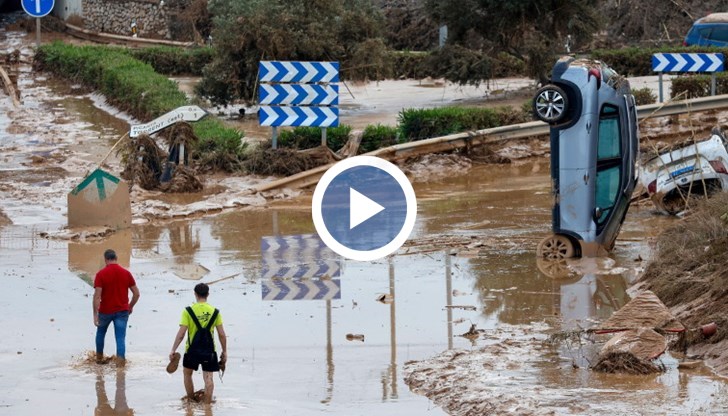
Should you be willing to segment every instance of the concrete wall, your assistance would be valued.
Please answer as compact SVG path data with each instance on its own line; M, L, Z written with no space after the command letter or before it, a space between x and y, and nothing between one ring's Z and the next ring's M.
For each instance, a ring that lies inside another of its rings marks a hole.
M52 14L64 20L68 19L69 15L75 14L82 17L82 0L55 0L55 5Z
M168 36L168 25L166 13L166 5L160 7L160 0L82 0L83 14L86 29L101 32L125 35L131 35L131 28L132 20L136 21L139 37L158 38L164 38ZM69 3L75 0L64 0Z

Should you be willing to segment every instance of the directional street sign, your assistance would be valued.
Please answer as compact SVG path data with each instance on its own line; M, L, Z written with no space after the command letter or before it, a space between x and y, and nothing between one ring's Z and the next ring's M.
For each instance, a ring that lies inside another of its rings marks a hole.
M259 81L263 83L271 82L294 83L320 83L339 82L339 62L299 62L277 61L261 61L259 67Z
M261 84L259 92L259 105L266 105L274 104L279 105L338 105L338 85L298 84Z
M49 14L52 10L54 6L54 0L22 0L22 6L26 13L33 17L43 17Z
M305 126L328 127L335 127L339 125L339 111L338 107L296 107L274 106L261 106L259 110L259 120L261 126Z
M269 301L294 300L332 300L341 298L341 284L339 279L322 279L318 280L264 280L260 282L262 287L261 294L262 300Z
M131 126L131 128L129 136L133 138L143 134L152 134L169 126L179 121L187 121L192 122L197 121L204 117L207 113L198 106L194 105L180 107L157 118L149 123Z
M652 69L656 72L719 72L724 71L724 56L720 53L657 53L652 55Z
M261 277L265 279L280 278L290 279L294 278L303 279L339 276L341 267L339 257L321 241L317 235L311 234L303 235L277 236L262 237L261 242L261 252L262 264Z
M100 169L96 169L67 195L68 207L68 227L105 226L116 229L128 228L131 224L131 208L128 184L122 180Z

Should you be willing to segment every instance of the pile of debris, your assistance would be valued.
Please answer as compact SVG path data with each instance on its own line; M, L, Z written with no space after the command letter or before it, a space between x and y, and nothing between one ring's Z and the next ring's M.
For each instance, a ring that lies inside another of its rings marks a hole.
M688 327L693 328L714 322L716 327L706 333L716 332L708 338L701 332L687 331L677 345L691 356L702 357L718 373L728 376L728 258L725 254L728 249L728 193L721 193L700 203L686 218L664 232L657 240L654 258L647 266L642 278L642 286L652 291L667 305L675 316Z
M616 333L603 347L600 353L596 364L592 366L592 370L604 372L624 372L634 374L646 374L662 371L662 367L653 362L667 350L667 340L663 334L684 332L685 328L671 313L655 294L649 291L644 291L634 298L618 311L614 313L612 317L597 327L594 332L599 334Z
M163 151L152 137L146 134L142 134L127 141L126 145L120 149L124 169L121 175L132 186L136 183L145 190L158 190L171 193L183 193L200 192L203 187L194 170L189 167L190 152L198 140L194 133L191 124L184 122L178 122L160 134L168 147L168 152Z

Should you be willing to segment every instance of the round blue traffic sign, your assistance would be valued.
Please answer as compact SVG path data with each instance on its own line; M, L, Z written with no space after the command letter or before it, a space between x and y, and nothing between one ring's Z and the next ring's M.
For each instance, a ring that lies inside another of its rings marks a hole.
M43 17L49 14L52 10L54 6L54 0L22 0L22 6L26 13L33 17Z

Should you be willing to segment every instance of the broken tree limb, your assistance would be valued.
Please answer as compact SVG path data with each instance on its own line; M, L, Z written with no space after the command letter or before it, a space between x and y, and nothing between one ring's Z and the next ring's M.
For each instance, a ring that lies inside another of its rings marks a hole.
M1 77L7 93L11 98L14 106L16 108L20 107L20 103L15 89L5 69L0 66L0 77Z

